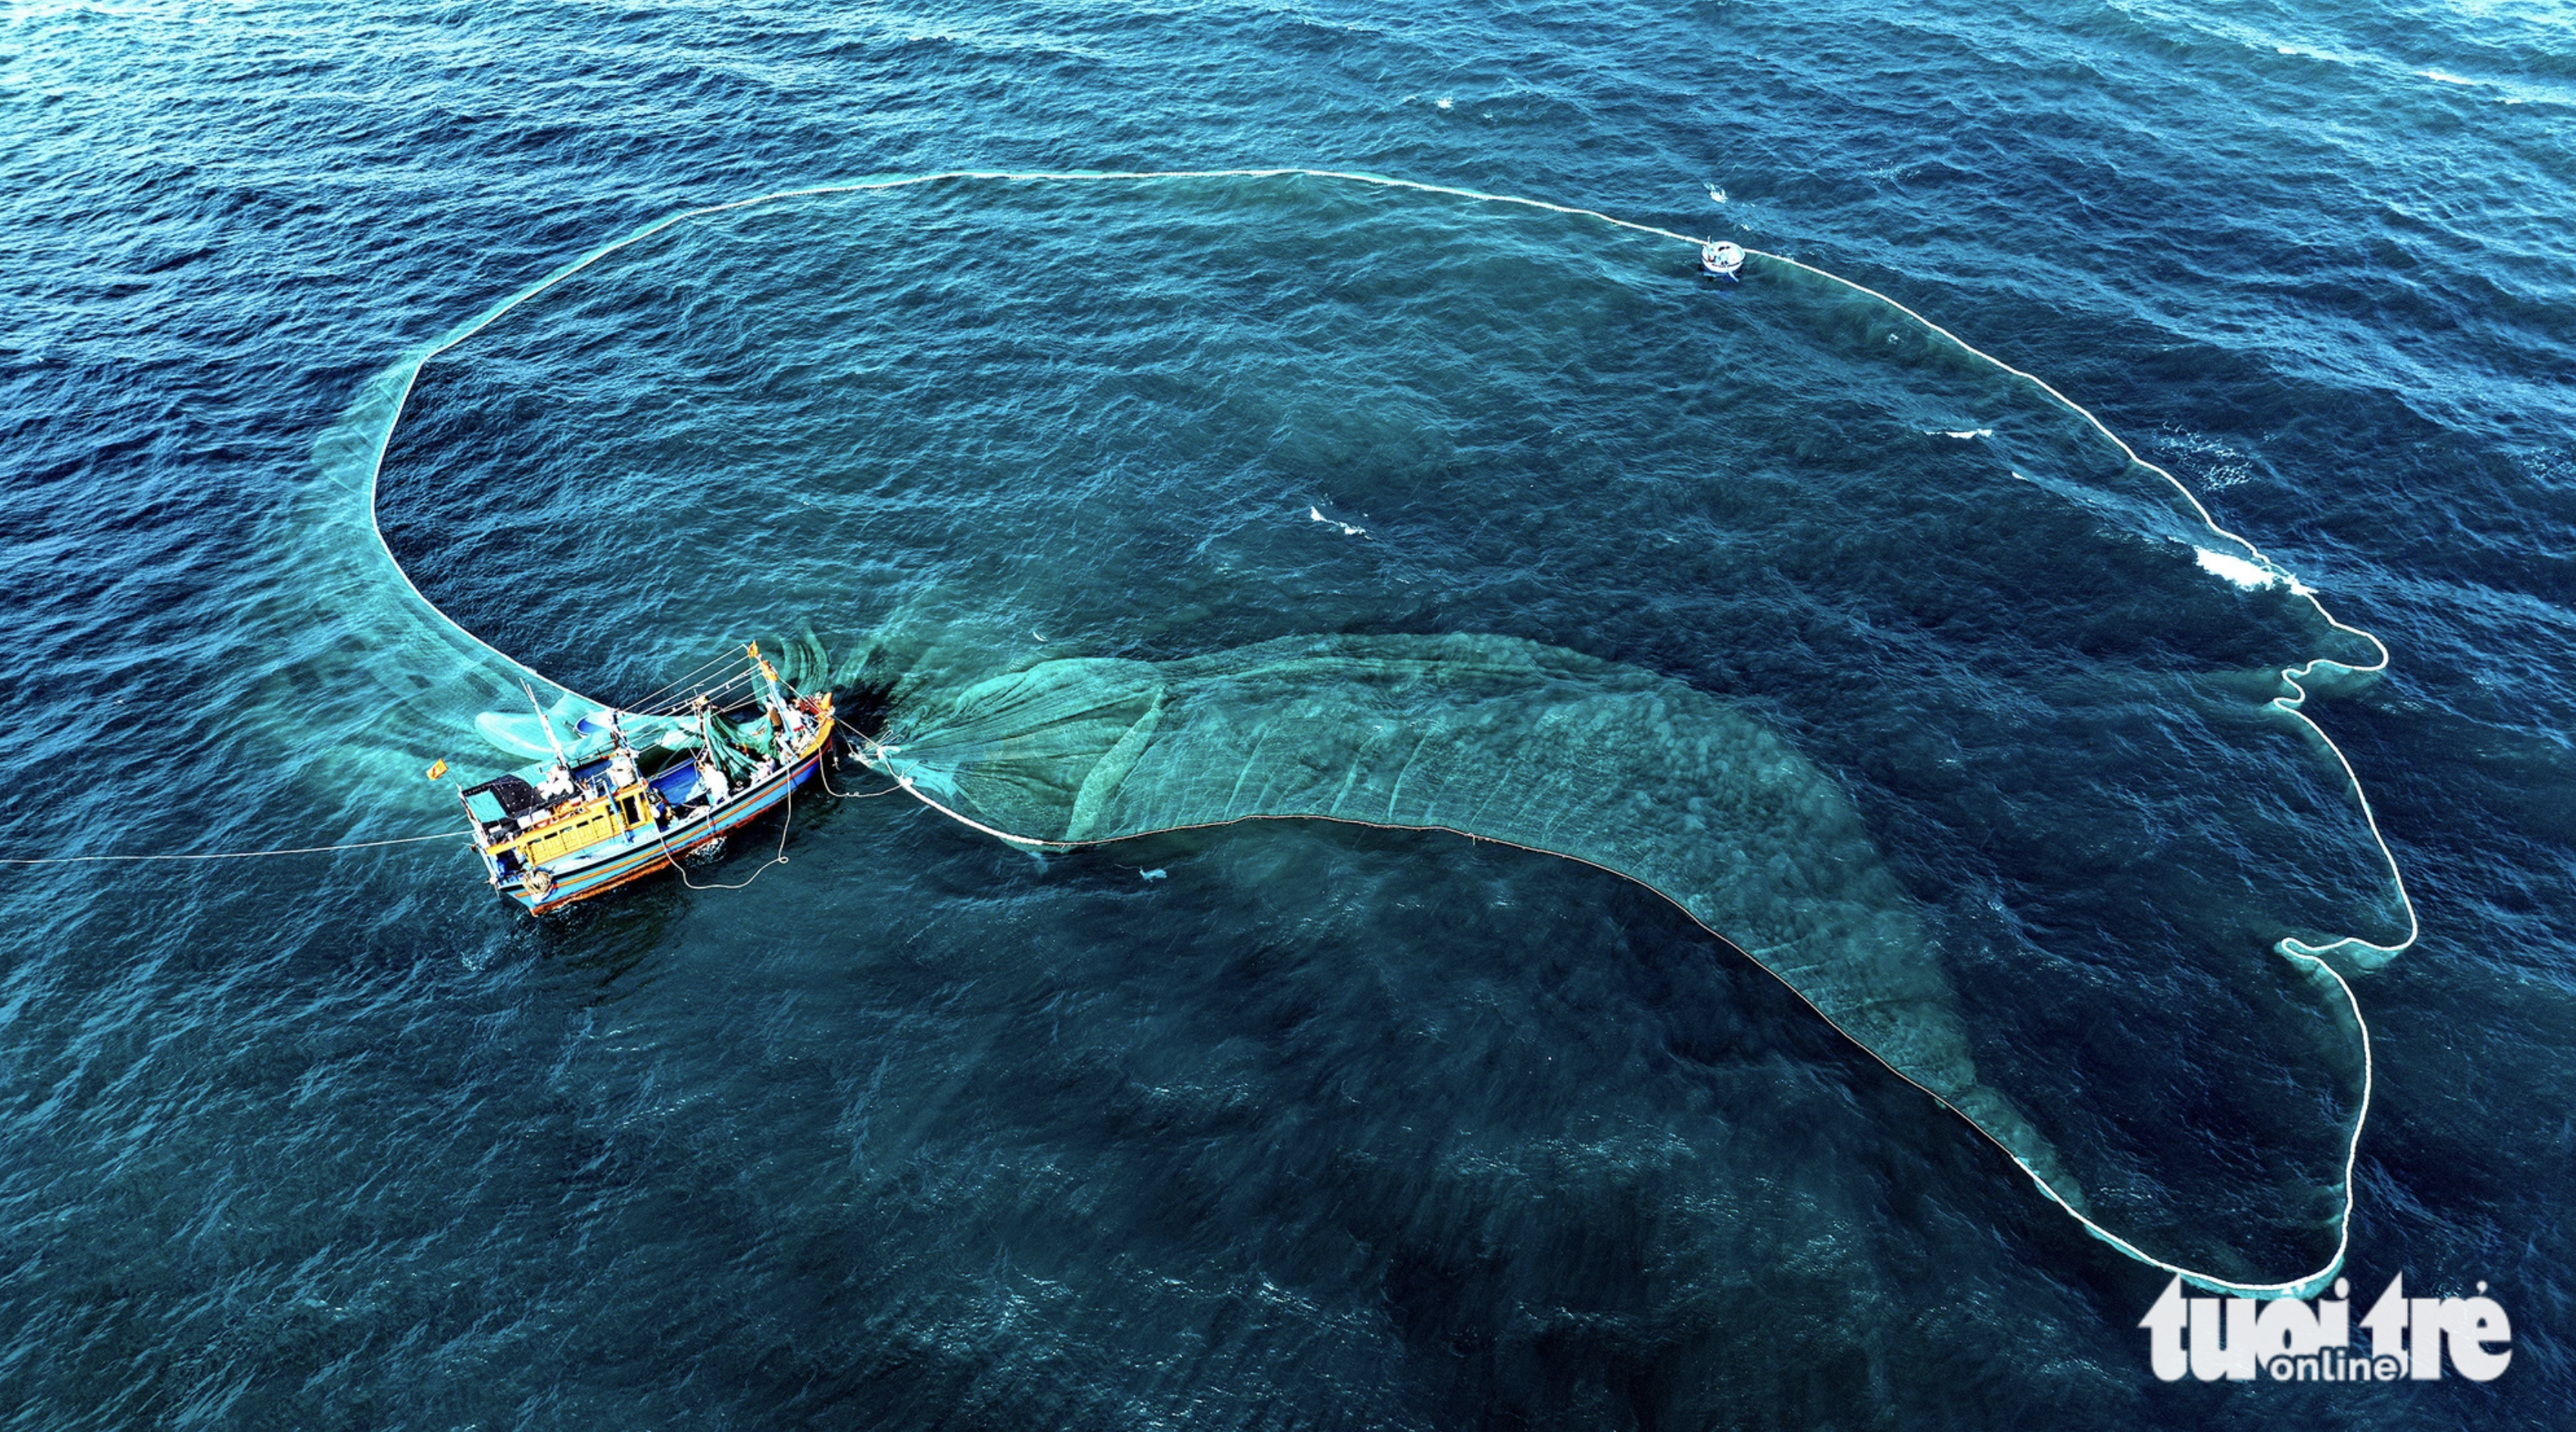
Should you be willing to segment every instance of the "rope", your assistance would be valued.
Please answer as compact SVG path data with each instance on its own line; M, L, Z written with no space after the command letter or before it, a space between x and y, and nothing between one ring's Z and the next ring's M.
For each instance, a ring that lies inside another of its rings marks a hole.
M676 716L687 710L695 700L704 699L711 700L744 685L755 677L756 672L746 671L719 684L693 692L690 697L677 701L649 714L668 716Z
M73 863L225 860L319 853L412 844L444 840L466 840L462 834L450 832L440 834L329 845L261 850L186 854L107 854L36 858L0 858L0 865L47 865Z
M875 798L890 794L903 788L901 782L876 792L862 793L847 793L839 792L831 786L825 764L818 761L817 777L827 793L837 799L862 799ZM862 735L861 740L870 740Z
M702 886L691 880L678 855L671 851L660 829L656 827L655 836L658 845L686 887L695 890L738 890L746 888L771 866L788 863L784 850L792 820L794 786L791 782L784 804L786 808L777 852L740 883L713 883Z
M1011 833L979 822L943 804L924 793L905 775L894 769L887 748L872 738L860 736L874 755L861 758L876 765L897 782L897 788L903 790L928 807L976 831L1016 845L1033 849L1069 851L1091 842L1050 841Z
M675 679L637 699L630 709L646 710L654 700L683 685L700 674L731 659L736 659L731 651L726 651L704 662Z

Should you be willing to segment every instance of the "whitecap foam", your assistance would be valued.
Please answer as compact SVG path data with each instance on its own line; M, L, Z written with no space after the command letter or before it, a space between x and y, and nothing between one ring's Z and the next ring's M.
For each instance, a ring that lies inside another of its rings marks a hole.
M2245 590L2257 590L2278 584L2282 580L2279 574L2245 558L2204 548L2195 548L2196 560L2204 570L2221 577Z

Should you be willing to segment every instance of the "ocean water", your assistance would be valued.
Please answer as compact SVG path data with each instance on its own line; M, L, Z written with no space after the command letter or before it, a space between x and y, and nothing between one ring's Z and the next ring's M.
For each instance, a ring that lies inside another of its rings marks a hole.
M1779 254L1868 287L2073 399L2299 584L2245 561L2029 383L1951 353L1893 307L1769 259L1729 287L1696 276L1689 247L1573 213L1313 175L933 182L764 203L666 228L524 302L423 367L384 452L375 516L402 571L455 626L573 689L629 701L741 638L810 642L844 690L903 693L1064 657L1199 662L1280 639L1499 636L1563 648L1693 687L1785 741L1856 815L1949 984L1966 1050L2076 1177L2092 1216L2157 1259L2252 1282L2342 1265L2356 1296L2490 1293L2514 1318L2502 1377L2362 1387L2156 1381L2139 1321L2170 1275L2090 1235L1999 1149L1674 906L1606 871L1457 837L1267 821L1032 857L894 797L803 801L716 866L543 922L492 899L466 853L436 842L261 859L8 866L0 986L0 1426L1392 1426L2556 1426L2569 1402L2576 806L2568 533L2576 519L2576 19L2554 6L1575 6L1513 15L1322 8L23 5L0 17L0 538L15 634L2 857L187 854L409 838L444 819L417 766L509 763L430 698L481 658L381 565L333 435L387 367L598 246L681 210L800 187L949 171L1341 170L1544 201ZM2265 705L2284 665L2376 656L2320 612L2387 643L2385 675L2313 682L2320 739ZM2370 1036L2275 942L2329 944Z

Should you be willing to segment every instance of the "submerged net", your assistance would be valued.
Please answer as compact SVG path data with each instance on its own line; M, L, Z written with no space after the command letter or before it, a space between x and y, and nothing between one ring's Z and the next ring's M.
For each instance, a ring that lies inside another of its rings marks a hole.
M2295 710L2304 682L2374 668L2383 655L2071 404L1872 293L1762 254L1719 305L1693 286L1682 236L1570 211L1369 178L1283 172L1208 176L935 176L817 190L676 216L581 258L379 376L321 450L327 482L279 531L325 607L306 672L368 685L387 703L382 750L330 753L335 776L403 777L465 730L522 753L535 733L509 650L604 693L653 686L637 632L681 632L692 654L794 612L814 621L788 664L804 685L864 685L886 703L858 752L929 804L1015 844L1058 847L1269 817L1452 831L1583 861L1650 886L1777 976L1878 1059L1963 1115L2115 1247L2215 1286L2305 1292L2339 1264L2369 1073L2359 1014L2338 972L2402 948L2344 935L2411 919L2332 745ZM2208 1021L2271 1082L2238 1113L2264 1132L2255 1158L2194 1147L2186 1112L2106 1096L2105 1079L2176 1058L2173 1009L2217 997ZM378 468L423 486L386 510L385 537L487 644L422 599L374 525ZM601 705L551 682L539 690L561 720ZM1008 246L1014 282L987 283L990 246Z
M2000 1095L1980 1083L1946 981L1920 919L1879 858L1844 792L1773 733L1704 693L1650 674L1512 637L1458 636L1296 638L1179 662L1060 659L903 704L865 759L981 827L1026 843L1063 846L1252 819L1310 818L1387 828L1447 831L1581 860L1644 883L1771 970L1872 1054L1977 1122L2051 1183L2068 1184L2047 1141Z

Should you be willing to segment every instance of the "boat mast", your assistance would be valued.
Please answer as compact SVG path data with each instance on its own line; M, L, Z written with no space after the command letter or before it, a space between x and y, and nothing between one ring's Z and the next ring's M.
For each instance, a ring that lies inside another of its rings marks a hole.
M560 765L569 773L570 763L552 728L550 720L528 683L523 680L520 684L539 720L541 728Z

